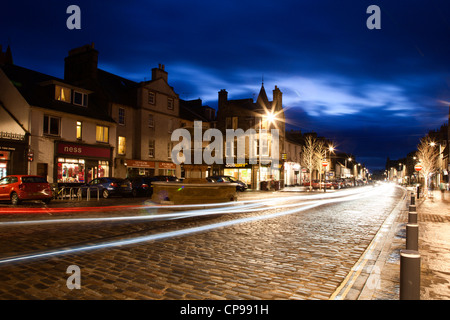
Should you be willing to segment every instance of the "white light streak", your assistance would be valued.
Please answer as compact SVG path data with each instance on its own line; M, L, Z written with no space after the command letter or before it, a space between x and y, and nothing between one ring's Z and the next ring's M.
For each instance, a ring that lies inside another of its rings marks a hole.
M278 205L271 206L270 208L265 207L263 210L285 208L297 206L296 208L280 212L237 219L190 228L122 240L107 242L91 245L45 251L44 252L8 257L0 259L0 265L48 257L89 251L123 246L183 236L195 233L203 232L239 224L246 223L279 217L297 213L327 204L360 199L387 192L386 187L380 187L364 193L358 192L349 192L340 197L330 194L322 199L308 202ZM224 208L216 211L221 213L228 212L246 212L259 210L263 208L257 208L258 204L254 203L253 209L247 205L243 205L239 207L228 208ZM98 221L104 221L108 220L113 221L118 220L137 219L139 218L144 219L150 217L119 217L96 219L69 219L73 222ZM201 214L212 214L209 209L204 211L200 210L194 215L189 215L189 212L185 212L166 214L165 217L175 217L183 215L194 216ZM279 202L282 198L266 200L260 203L265 205L272 200ZM53 223L65 221L61 219L56 220L52 220ZM298 197L287 197L289 199ZM261 201L261 200L250 201L250 202ZM237 209L242 209L245 211L240 211ZM151 217L157 217L161 215ZM300 198L305 199L305 197Z

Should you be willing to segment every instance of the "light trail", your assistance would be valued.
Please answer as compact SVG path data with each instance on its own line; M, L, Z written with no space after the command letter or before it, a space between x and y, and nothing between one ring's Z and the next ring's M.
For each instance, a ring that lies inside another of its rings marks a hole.
M178 205L159 205L154 203L141 205L102 206L92 207L75 207L67 208L69 207L51 208L46 207L40 208L0 208L0 215L15 214L53 214L62 213L85 212L95 212L128 210L143 209L179 209L194 208L217 207L233 204L238 205L244 203L260 202L262 199L254 199L252 200L247 200L223 203L198 204ZM272 198L280 201L302 199L306 200L311 199L326 199L332 197L339 197L360 192L359 190L344 190L337 193L322 193L310 195L306 195L304 194L296 196L287 196Z
M0 259L0 265L4 265L10 263L18 262L37 259L54 256L84 252L101 249L117 247L165 239L182 236L190 234L208 231L219 228L245 223L264 220L289 215L307 210L327 204L361 199L385 192L385 188L379 188L363 194L355 194L344 197L336 198L331 197L322 201L317 201L301 207L275 213L251 217L242 218L233 220L196 227L139 237L123 240L113 241L90 245L61 249L51 250L42 252L23 255L7 257Z
M284 201L316 199L315 201L332 198L343 197L356 194L360 194L361 190L352 192L342 193L331 193L327 195L317 194L309 196L308 195L298 196L292 196L262 200L261 199L233 202L231 208L229 203L220 203L192 205L185 206L183 205L171 205L165 206L155 205L145 206L147 205L133 206L114 206L114 211L116 208L151 209L189 208L208 207L215 207L222 206L222 208L214 209L188 210L172 213L147 215L95 218L77 218L49 219L29 220L0 222L0 226L27 225L40 224L73 223L96 222L135 221L174 219L189 218L198 216L238 213L242 213L260 211L271 209L279 209L302 205L310 204L312 202L297 202L289 204L284 204L276 206L275 203Z

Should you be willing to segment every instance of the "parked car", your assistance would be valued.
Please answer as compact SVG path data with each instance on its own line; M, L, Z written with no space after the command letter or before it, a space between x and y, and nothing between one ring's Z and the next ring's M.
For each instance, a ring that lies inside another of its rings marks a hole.
M110 177L105 177L101 178L97 178L92 180L88 183L80 187L79 192L81 192L82 196L86 196L89 190L91 197L96 197L98 191L100 196L106 199L107 198L114 195L124 196L132 194L132 189L131 182L127 179L116 178Z
M155 179L154 181L164 181L169 182L171 181L176 182L180 181L177 177L173 176L160 175L158 176L151 177Z
M145 176L138 176L140 177L135 177L130 179L132 186L132 195L136 197L141 195L146 196L151 196L153 192L153 189L152 182L157 181L167 181L165 182L173 181L178 182L179 180L178 178L171 176L155 176L151 177Z
M320 184L319 180L313 180L311 184L314 189L319 189Z
M151 177L141 176L143 177L135 177L130 179L130 181L132 185L132 194L134 197L141 196L151 196L153 192L153 189L151 183L156 180Z
M236 190L239 191L244 191L248 188L247 184L242 181L238 180L231 176L221 175L217 176L212 176L208 178L212 179L217 182L222 183L237 183Z
M304 187L309 187L310 185L310 181L304 181L303 184Z
M333 188L336 189L340 189L345 187L345 186L342 180L336 180L331 182Z
M10 175L3 177L0 181L0 200L10 200L12 204L16 205L25 200L41 200L48 204L54 196L50 185L45 177L29 175Z

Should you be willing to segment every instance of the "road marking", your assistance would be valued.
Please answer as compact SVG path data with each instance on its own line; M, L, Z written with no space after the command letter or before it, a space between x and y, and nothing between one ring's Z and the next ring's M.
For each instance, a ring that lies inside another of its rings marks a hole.
M405 188L400 187L405 192L402 196L402 200L398 202L395 207L381 225L377 233L369 245L359 259L352 268L345 279L344 279L340 285L330 297L329 300L344 300L346 296L361 273L364 267L371 256L372 251L374 250L380 240L385 242L384 235L381 231L386 223L391 221L393 218L393 213L398 211L400 207L404 202L407 193Z

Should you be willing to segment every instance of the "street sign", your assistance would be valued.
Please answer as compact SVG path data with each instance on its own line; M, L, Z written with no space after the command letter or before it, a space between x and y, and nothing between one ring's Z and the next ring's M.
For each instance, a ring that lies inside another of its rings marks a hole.
M420 164L416 164L418 165L414 165L416 166L414 167L416 171L421 171L422 170L422 166Z
M328 162L327 161L323 161L322 164L323 167L327 167L328 166Z

